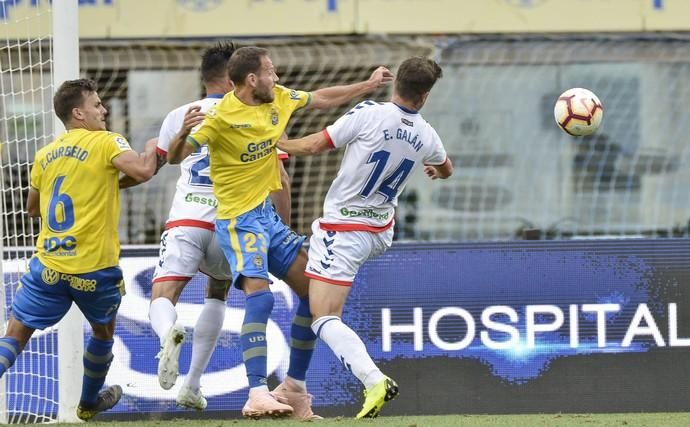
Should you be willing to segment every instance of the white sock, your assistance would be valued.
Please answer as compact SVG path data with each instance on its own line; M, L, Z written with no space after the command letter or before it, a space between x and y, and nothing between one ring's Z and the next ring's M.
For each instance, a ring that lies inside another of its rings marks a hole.
M170 329L175 323L177 319L177 314L174 306L170 300L164 297L160 297L153 300L150 305L149 312L149 320L150 318L152 328L159 338L161 345L163 345L164 340Z
M364 385L366 389L369 389L382 380L385 377L375 364L367 352L364 344L355 332L342 322L340 318L336 316L325 316L317 319L312 323L312 329L331 349L341 361Z
M194 328L192 347L192 354L189 371L185 378L184 385L196 391L200 388L200 380L201 376L206 369L215 347L222 328L226 310L225 302L217 299L210 298L206 298L204 305Z

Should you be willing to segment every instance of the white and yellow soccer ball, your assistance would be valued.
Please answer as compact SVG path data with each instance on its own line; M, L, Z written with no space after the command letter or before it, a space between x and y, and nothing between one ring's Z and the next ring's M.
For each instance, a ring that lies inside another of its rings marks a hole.
M598 128L602 122L604 110L602 104L596 95L588 89L580 88L573 88L566 91L559 96L554 107L554 116L557 123L562 130L570 135L577 136L585 136L593 134Z

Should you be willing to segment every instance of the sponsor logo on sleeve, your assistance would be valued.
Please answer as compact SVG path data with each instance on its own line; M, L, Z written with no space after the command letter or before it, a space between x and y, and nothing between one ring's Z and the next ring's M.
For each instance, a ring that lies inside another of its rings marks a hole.
M116 136L114 140L118 146L121 150L130 150L131 148L129 144L125 138L121 136Z

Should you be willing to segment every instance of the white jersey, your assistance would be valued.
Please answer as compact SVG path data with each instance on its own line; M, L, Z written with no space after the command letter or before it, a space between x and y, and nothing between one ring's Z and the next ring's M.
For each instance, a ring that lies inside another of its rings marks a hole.
M185 220L200 221L210 224L209 229L213 229L216 213L217 201L213 192L212 182L209 177L210 169L208 147L204 146L183 160L180 165L181 173L176 185L176 190L169 213L168 226L172 223ZM202 112L206 112L222 99L222 95L210 95L209 97L179 107L168 113L161 126L158 143L158 152L164 155L168 152L170 143L181 128L186 114L191 106L200 106Z
M322 229L336 231L384 231L392 225L398 196L405 186L414 169L422 165L443 165L447 160L446 152L436 131L422 117L418 112L409 110L390 102L363 101L325 130L334 148L347 146L339 170L325 198L323 216L320 221Z

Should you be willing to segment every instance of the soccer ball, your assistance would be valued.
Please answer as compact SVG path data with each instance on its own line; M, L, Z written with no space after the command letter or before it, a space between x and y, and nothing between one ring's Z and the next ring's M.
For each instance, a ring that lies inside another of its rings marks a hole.
M600 125L603 118L603 106L597 96L592 92L586 89L580 88L573 88L566 91L559 96L554 107L554 116L557 123L562 130L570 135L577 136L583 136L590 135L596 131Z

